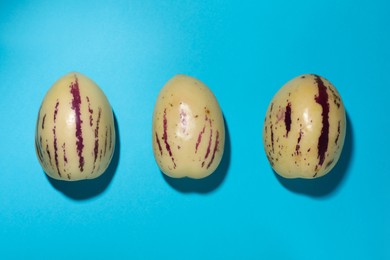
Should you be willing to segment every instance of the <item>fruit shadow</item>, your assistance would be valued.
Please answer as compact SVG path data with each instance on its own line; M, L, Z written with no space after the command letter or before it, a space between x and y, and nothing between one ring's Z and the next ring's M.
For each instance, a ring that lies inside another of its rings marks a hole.
M97 178L88 180L72 181L67 181L57 180L50 177L45 174L52 186L56 189L61 192L68 197L75 200L85 200L90 199L99 195L103 193L107 188L112 180L115 173L117 169L119 163L120 153L120 139L118 122L116 117L114 113L114 122L116 138L115 139L115 147L113 156L109 166L103 174Z
M209 193L216 190L220 186L224 180L227 174L230 164L231 150L229 130L224 117L225 133L225 143L223 156L220 163L215 172L208 176L202 179L180 178L172 178L166 175L162 171L161 173L164 179L171 187L180 192L185 193L197 193L204 194Z
M279 175L274 171L274 173L277 179L284 187L293 192L302 194L317 198L331 196L336 190L340 188L342 182L345 178L353 158L354 150L354 143L353 126L351 122L350 117L346 113L346 133L343 150L339 160L333 169L327 174L319 178L309 180L300 178L294 179L290 179L284 178Z

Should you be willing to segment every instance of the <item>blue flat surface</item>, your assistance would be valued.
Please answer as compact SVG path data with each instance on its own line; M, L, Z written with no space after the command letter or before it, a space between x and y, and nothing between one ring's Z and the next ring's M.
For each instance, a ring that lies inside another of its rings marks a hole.
M390 202L389 141L390 5L388 1L321 1L97 1L4 1L0 1L0 232L0 259L368 259L390 259ZM345 146L339 163L327 176L313 181L287 180L277 177L268 164L262 145L263 121L268 104L275 93L287 80L304 73L316 73L329 79L339 90L347 110L348 124ZM116 152L110 168L102 177L92 181L73 183L55 181L47 177L40 166L34 151L34 133L38 110L45 93L58 78L71 71L78 71L92 78L105 92L115 112L118 139ZM197 181L171 179L163 176L153 158L151 139L152 112L159 91L168 79L180 72L199 78L211 88L220 103L226 121L227 133L225 156L218 171L209 178Z

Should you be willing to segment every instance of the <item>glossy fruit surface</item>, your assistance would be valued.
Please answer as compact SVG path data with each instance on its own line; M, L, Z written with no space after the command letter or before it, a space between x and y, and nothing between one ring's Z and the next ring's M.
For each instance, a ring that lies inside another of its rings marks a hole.
M74 72L66 75L59 79L48 91L44 98L39 111L36 125L35 142L36 153L40 163L47 175L55 179L73 181L73 180L92 179L101 175L106 169L110 162L114 151L115 137L114 117L111 107L103 91L89 78L79 73Z
M341 154L344 142L346 130L346 119L344 105L338 92L334 86L326 79L318 75L306 74L295 78L286 83L275 95L270 103L266 114L263 133L263 142L266 154L269 161L274 170L280 175L287 178L314 178L322 176L328 173L336 164Z
M192 77L181 75L177 75L167 82L160 92L155 105L153 117L152 138L154 156L156 161L162 172L171 177L179 178L184 177L188 177L197 179L206 177L216 170L221 160L224 150L225 132L223 116L219 105L214 95L208 87L200 81Z

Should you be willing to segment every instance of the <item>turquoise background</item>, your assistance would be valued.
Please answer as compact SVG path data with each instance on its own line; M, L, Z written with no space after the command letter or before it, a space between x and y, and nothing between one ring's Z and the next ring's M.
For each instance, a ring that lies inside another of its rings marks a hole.
M390 206L389 138L390 6L388 1L373 0L349 1L193 1L3 1L0 5L0 259L390 259ZM304 73L316 73L329 79L338 89L343 99L348 115L347 135L342 157L334 170L325 177L311 181L282 179L275 175L267 161L262 144L263 121L268 104L278 89L290 79ZM56 80L70 71L78 71L92 78L106 92L115 113L118 139L116 152L110 169L99 179L74 183L56 181L46 177L37 160L34 148L34 132L38 110L45 93ZM154 161L151 144L151 128L153 107L160 89L172 77L180 72L199 78L211 88L220 103L226 120L227 134L225 155L218 171L208 178L197 181L171 179L162 175Z

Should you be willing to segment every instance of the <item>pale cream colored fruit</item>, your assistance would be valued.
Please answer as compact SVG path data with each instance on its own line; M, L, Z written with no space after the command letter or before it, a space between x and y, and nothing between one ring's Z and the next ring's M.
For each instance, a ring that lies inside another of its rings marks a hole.
M156 161L162 172L171 177L179 178L184 177L188 177L197 179L206 177L215 171L221 160L224 150L225 132L223 116L219 105L214 95L208 87L200 81L192 77L181 75L177 75L167 82L160 92L155 105L153 117L152 138L154 156Z
M113 114L111 107L105 95L99 87L91 80L87 77L77 72L73 72L66 75L59 79L48 91L40 107L36 126L35 143L36 152L40 163L47 175L55 179L71 181L85 179L92 179L101 175L107 168L111 160L114 151L115 139L115 130Z
M336 164L341 154L344 142L346 130L346 119L344 106L339 94L335 87L327 80L319 76L310 74L306 74L295 78L285 84L276 94L273 98L268 108L265 119L263 134L263 141L266 154L270 163L275 171L280 175L287 178L313 178L320 177L328 173Z

